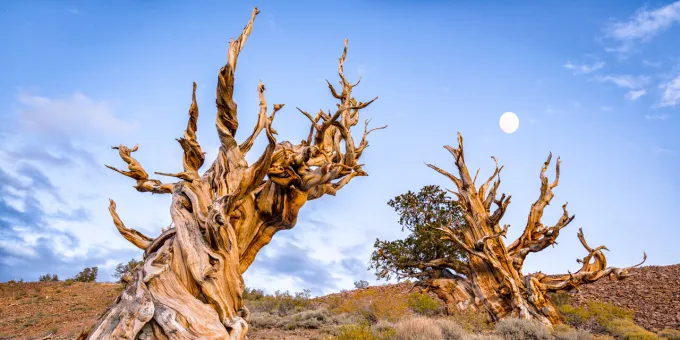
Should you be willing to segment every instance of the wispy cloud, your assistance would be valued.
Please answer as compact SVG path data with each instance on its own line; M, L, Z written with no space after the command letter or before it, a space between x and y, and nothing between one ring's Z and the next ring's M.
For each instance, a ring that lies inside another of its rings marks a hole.
M625 21L616 21L606 26L604 30L607 37L617 42L617 46L609 47L606 51L621 53L631 52L636 42L645 42L662 32L666 30L676 23L680 22L680 0L665 6L650 10L646 8L639 9L632 17Z
M28 186L36 190L42 190L48 193L58 200L62 199L59 194L57 188L53 184L49 178L40 170L36 167L30 164L26 163L20 161L17 167L19 175L29 180Z
M609 82L614 84L619 87L629 89L640 89L645 87L649 82L649 77L645 76L636 76L624 74L622 75L613 75L599 76L592 78L598 82Z
M110 103L103 101L96 101L81 93L77 92L68 98L53 99L30 94L26 92L20 92L17 97L20 104L19 113L22 125L41 133L60 133L81 135L86 134L97 134L102 132L113 133L123 133L135 130L138 124L123 121L114 116L113 112L114 108Z
M661 84L660 88L663 90L662 95L661 102L659 103L659 107L675 107L680 99L680 74L666 83Z
M110 280L108 264L128 259L139 253L128 248L119 250L100 245L92 246L88 242L92 238L87 228L101 220L88 201L73 200L79 194L88 192L93 188L81 184L96 177L96 169L100 167L93 154L78 145L84 145L95 148L104 148L101 138L133 130L136 124L123 121L114 115L112 106L106 102L93 100L83 94L77 93L69 98L53 99L20 92L16 98L16 114L6 118L0 128L0 281L21 278L32 280L48 272L64 276L74 275L85 266L99 266L103 280Z
M545 110L544 112L549 115L552 115L558 113L558 110L556 110L550 105L548 105Z
M67 9L68 12L73 15L78 15L80 13L78 9L72 8Z
M601 108L602 111L609 112L607 111L612 111L612 107L604 105Z
M670 118L670 115L668 114L658 114L654 115L645 115L645 119L650 120L662 120L660 121L666 120Z
M642 61L642 65L646 67L657 68L662 66L662 64L660 61L652 62L654 61L644 60Z
M55 193L56 189L42 171L34 167L21 166L16 173L7 172L0 167L0 205L0 281L23 278L27 280L35 280L40 274L55 273L62 277L75 275L77 271L87 266L100 266L110 259L121 259L133 257L136 253L127 250L115 251L101 248L88 250L86 254L78 256L67 256L58 249L72 249L79 246L79 239L70 232L59 230L49 225L62 221L71 222L88 222L90 218L88 212L81 208L66 210L60 210L54 213L48 213L37 197L43 193ZM102 271L101 281L111 280L108 272Z
M643 89L639 89L641 90L633 90L626 93L625 97L630 100L633 101L635 101L646 94L647 94L647 90Z
M50 145L35 143L31 143L20 145L16 145L9 149L0 151L0 153L4 153L8 156L18 159L25 159L49 166L67 166L74 167L80 163L90 165L101 166L96 160L94 155L81 147L77 146L67 138L52 138ZM4 136L0 136L1 141Z
M621 88L629 89L625 96L628 99L634 101L647 94L646 86L650 83L650 78L646 76L636 76L624 74L622 75L611 75L599 76L592 78L595 81L605 83L611 83Z
M316 293L323 293L327 290L332 290L337 289L336 281L329 266L325 265L320 261L313 259L309 256L310 251L294 243L281 237L279 241L271 244L262 252L258 256L256 260L257 270L266 272L269 277L285 277L294 279L301 287L310 288Z
M588 74L603 68L605 65L605 63L601 61L598 61L591 64L583 64L573 63L569 61L562 67L572 70L574 75L583 74Z
M660 147L655 147L651 150L657 155L670 155L672 156L677 155L677 151L672 149Z

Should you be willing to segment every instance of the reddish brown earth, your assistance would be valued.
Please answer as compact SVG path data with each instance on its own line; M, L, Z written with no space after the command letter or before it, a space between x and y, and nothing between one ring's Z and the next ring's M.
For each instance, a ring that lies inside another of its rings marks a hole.
M27 283L0 283L0 339L74 339L86 327L95 322L98 317L116 298L121 292L120 284L98 283L80 283L52 282L46 283L31 282Z
M40 283L0 283L0 340L9 339L74 339L81 330L95 322L120 293L120 285L108 283L68 283L62 282ZM623 281L611 281L604 279L594 284L583 286L580 291L572 293L574 305L584 304L587 299L607 302L636 311L636 323L651 330L659 330L667 327L680 329L680 264L671 266L649 266L632 270L635 276ZM300 330L288 331L263 329L254 331L249 334L252 339L284 339L295 340L321 338L321 334L313 330ZM407 293L410 286L406 284L397 284L365 288L379 291L390 296ZM344 298L351 298L353 291L339 293ZM329 297L321 297L316 300L322 303Z
M658 331L666 327L680 329L680 264L668 266L648 266L634 269L630 272L635 275L623 281L613 281L602 279L594 284L583 286L579 292L572 293L572 303L576 305L584 305L586 300L591 299L611 303L617 306L635 310L635 317L636 323L650 330Z
M385 297L395 297L399 295L407 296L410 292L418 290L413 288L413 284L401 282L403 283L392 284L388 284L377 286L371 286L362 289L365 290L376 291L376 296ZM338 298L342 300L348 299L352 299L353 297L359 290L349 290L345 291L342 291L338 293L334 293L313 299L318 303L322 305L329 303L333 299Z

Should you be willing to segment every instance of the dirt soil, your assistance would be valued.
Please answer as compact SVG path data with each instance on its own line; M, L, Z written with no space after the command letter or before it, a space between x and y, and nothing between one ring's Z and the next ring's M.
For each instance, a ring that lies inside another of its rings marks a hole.
M55 282L43 283L31 282L29 283L0 283L0 340L11 339L73 339L86 327L92 325L121 292L121 285L109 283L75 283ZM658 330L668 327L680 329L680 264L671 266L648 266L633 270L634 276L624 281L611 281L603 279L594 284L584 286L578 291L572 293L574 305L584 304L587 299L607 302L636 311L636 323L650 330ZM270 329L254 329L249 334L249 338L270 340L279 339L295 340L308 339L321 339L325 336L316 330L297 330L289 331ZM399 294L407 294L409 286L404 284L370 287L365 289L387 290ZM349 299L353 291L338 293ZM322 303L328 297L319 297L316 301Z
M122 290L119 284L100 283L31 282L27 283L0 283L0 339L75 339L81 331L94 323L97 319L118 296Z

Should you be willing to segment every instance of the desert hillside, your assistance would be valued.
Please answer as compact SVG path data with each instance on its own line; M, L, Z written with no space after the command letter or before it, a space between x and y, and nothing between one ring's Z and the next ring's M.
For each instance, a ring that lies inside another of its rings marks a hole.
M668 266L647 266L630 270L635 276L622 281L612 281L603 279L593 284L582 286L581 291L570 293L573 297L572 302L576 304L583 304L589 299L611 303L617 306L635 310L635 319L638 324L648 329L655 330L662 329L666 327L680 328L680 264Z
M0 283L0 339L72 339L86 326L92 324L97 318L118 295L121 289L120 285L108 283L30 282L26 283ZM606 302L622 307L634 310L636 323L650 330L657 331L666 328L680 328L680 264L669 266L649 266L632 270L635 276L623 281L601 280L594 284L583 286L581 290L571 293L571 300L575 305L584 304L590 300ZM270 338L302 339L317 336L313 331L280 331L255 329L250 336L255 339ZM371 287L363 289L393 296L408 295L409 285L404 284ZM313 299L315 304L326 304L335 299L351 299L358 291L347 291Z

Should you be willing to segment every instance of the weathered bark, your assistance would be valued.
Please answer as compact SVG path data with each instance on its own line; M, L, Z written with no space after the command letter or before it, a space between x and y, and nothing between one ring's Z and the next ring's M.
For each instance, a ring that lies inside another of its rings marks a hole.
M277 143L272 125L275 114L284 105L275 103L272 114L268 116L263 83L258 86L260 105L257 123L251 135L239 145L234 138L238 129L237 106L233 99L235 70L238 57L251 31L254 20L259 11L255 8L249 21L240 36L229 44L228 61L218 74L216 126L221 145L215 161L203 175L198 174L205 158L196 137L198 110L194 89L187 127L179 142L184 152L182 173L155 173L178 178L178 182L167 184L151 178L131 154L139 148L115 147L128 165L129 172L108 167L137 181L136 189L141 192L172 195L171 214L173 225L153 239L125 226L115 210L115 203L111 200L110 211L117 228L126 239L144 251L144 265L115 303L90 330L81 334L82 339L246 339L249 315L242 298L244 287L242 275L253 262L258 251L269 242L276 232L294 227L300 208L308 201L329 194L333 195L354 177L368 175L357 162L368 144L366 137L371 130L366 129L360 145L355 145L349 130L359 121L359 110L373 102L357 102L352 96L353 85L346 80L343 69L347 48L346 40L339 68L342 90L338 92L329 84L331 94L340 102L334 114L321 112L314 118L302 111L313 122L309 138L297 145L289 142ZM250 166L244 157L263 130L269 143L260 158Z
M580 228L577 236L589 254L578 262L583 264L577 272L564 275L550 276L540 273L524 275L522 269L525 258L531 253L538 252L554 244L559 232L575 218L567 213L567 204L563 204L563 214L554 226L547 227L542 224L541 219L544 210L553 197L552 189L558 185L561 160L557 160L555 180L550 184L545 174L553 155L548 157L540 173L541 185L540 196L532 206L524 233L507 247L504 241L509 225L500 226L500 222L512 198L503 194L497 199L501 171L495 158L496 167L491 177L478 188L465 165L462 136L458 134L458 148L444 147L454 156L458 177L433 165L428 166L449 178L458 189L452 192L456 197L466 222L439 229L445 234L444 239L452 242L469 253L467 267L462 270L452 268L463 275L430 275L432 271L419 283L435 293L446 303L449 310L469 308L488 312L493 321L512 316L527 319L536 319L548 325L559 323L561 319L556 308L546 297L546 293L574 289L583 284L592 283L605 276L620 280L630 276L629 269L641 265L645 260L635 266L623 268L608 267L603 251L608 249L603 246L592 248L587 244ZM446 258L429 261L422 266L432 269L447 262ZM498 206L492 213L491 204ZM396 264L410 266L414 264Z

